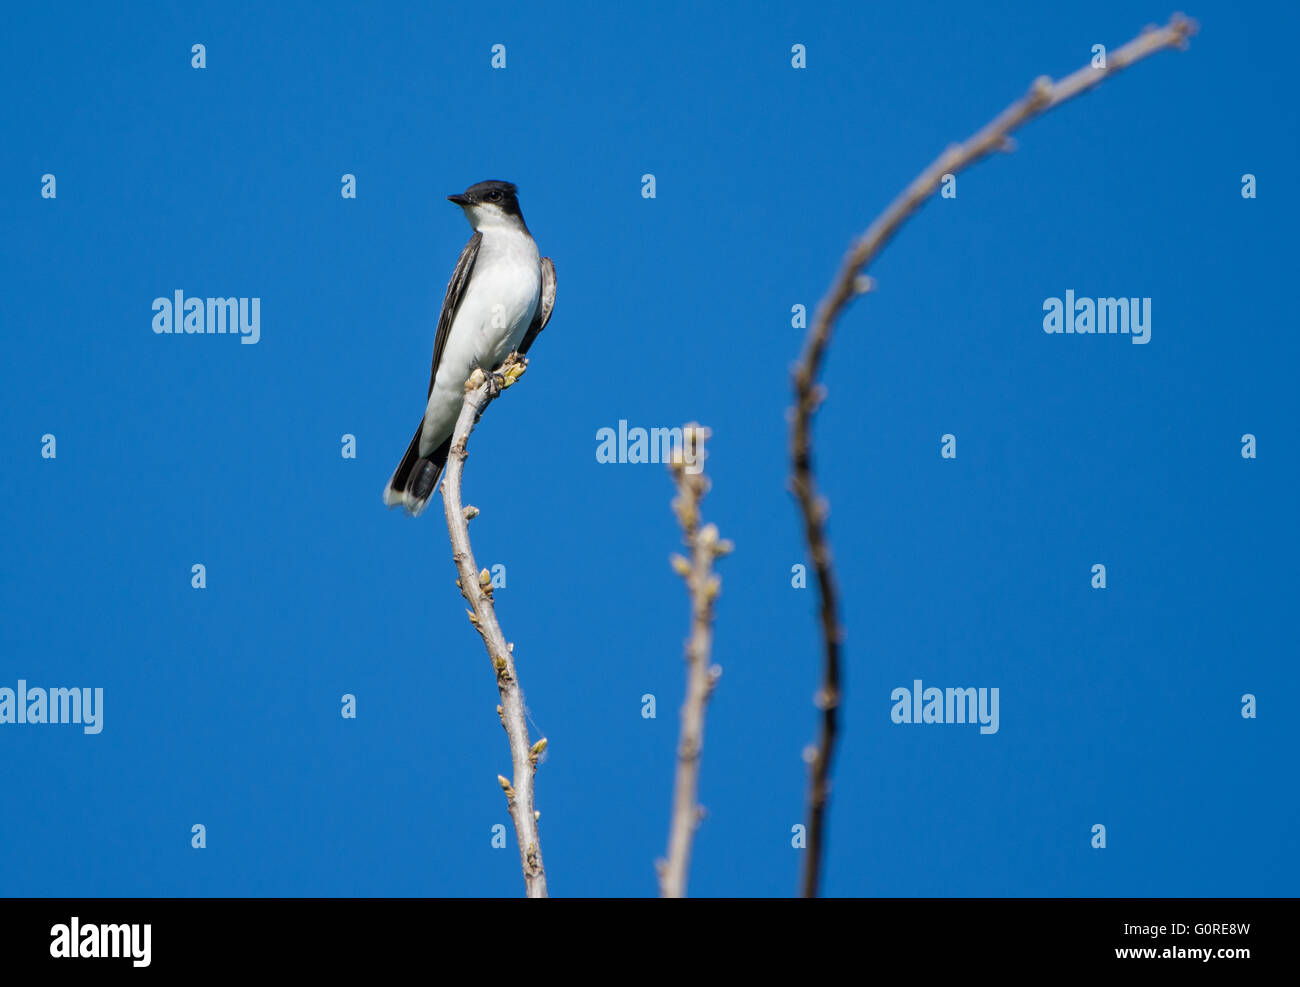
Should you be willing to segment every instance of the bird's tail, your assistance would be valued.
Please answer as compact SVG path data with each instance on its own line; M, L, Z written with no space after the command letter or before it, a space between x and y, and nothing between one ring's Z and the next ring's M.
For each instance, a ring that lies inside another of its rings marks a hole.
M434 491L448 456L451 443L451 436L427 457L422 457L419 453L423 422L415 434L399 465L384 489L383 498L385 505L390 507L403 506L409 515L416 517L422 513Z

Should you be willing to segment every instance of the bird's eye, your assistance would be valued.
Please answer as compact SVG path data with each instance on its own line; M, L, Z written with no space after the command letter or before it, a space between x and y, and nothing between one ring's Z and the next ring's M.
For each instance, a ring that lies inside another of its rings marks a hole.
M498 201L500 198L500 192L497 190L493 190L488 193L487 197L491 201Z

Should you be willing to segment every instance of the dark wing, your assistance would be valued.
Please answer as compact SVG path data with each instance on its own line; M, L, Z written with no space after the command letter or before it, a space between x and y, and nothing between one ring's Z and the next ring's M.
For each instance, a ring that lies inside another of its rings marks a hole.
M554 265L550 258L544 257L541 261L541 287L537 311L519 348L520 354L526 354L533 342L548 323L554 306L556 291L556 275Z
M446 290L437 329L433 354L429 387L426 399L431 395L441 357L456 314L464 298L477 257L483 234L476 231L463 248Z

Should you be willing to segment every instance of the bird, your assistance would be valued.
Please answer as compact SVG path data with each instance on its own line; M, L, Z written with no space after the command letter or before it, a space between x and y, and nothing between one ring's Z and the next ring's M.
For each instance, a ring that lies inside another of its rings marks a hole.
M453 430L463 403L465 382L476 367L492 375L514 351L525 355L550 319L556 296L555 266L550 258L543 257L524 220L514 183L489 179L469 186L465 191L446 198L462 209L474 232L462 250L446 290L437 326L425 412L403 457L384 489L383 502L390 508L403 507L409 516L419 517L432 495L449 454Z

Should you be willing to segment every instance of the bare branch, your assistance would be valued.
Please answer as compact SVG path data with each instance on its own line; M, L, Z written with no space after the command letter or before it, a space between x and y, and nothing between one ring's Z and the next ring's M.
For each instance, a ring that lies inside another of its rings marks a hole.
M658 862L661 898L685 897L693 838L703 813L697 799L706 706L720 676L722 669L710 665L714 603L720 590L720 579L713 571L714 560L733 551L732 542L720 539L715 524L701 525L700 503L710 487L704 473L705 443L711 431L692 422L683 428L683 443L669 463L678 493L672 504L683 531L683 541L691 553L689 559L677 554L671 557L674 570L685 580L691 604L691 633L686 645L687 679L686 694L682 709L677 764L667 859Z
M509 739L513 765L513 781L498 775L516 831L527 898L548 897L534 799L534 778L537 760L546 747L545 737L532 745L527 728L525 704L510 646L506 641L495 614L490 573L477 567L469 540L468 521L478 515L476 507L462 508L461 486L469 436L488 404L522 375L528 361L518 354L511 354L499 372L499 379L494 382L477 369L467 382L465 400L456 423L442 487L442 493L455 564L459 574L458 585L471 608L469 618L482 637L494 670L501 701L497 710Z
M795 402L791 434L792 484L803 517L805 536L817 577L824 648L823 682L815 700L822 713L819 741L810 751L809 829L802 885L803 897L818 896L825 842L825 816L842 689L840 649L842 637L837 590L825 527L827 508L817 491L812 466L811 421L825 394L817 382L835 324L852 298L871 289L873 282L862 273L905 223L939 187L945 175L958 173L993 153L1012 148L1011 135L1030 120L1083 93L1132 64L1161 50L1183 48L1196 29L1195 23L1176 13L1164 28L1147 28L1141 35L1107 54L1105 68L1084 67L1055 83L1045 76L1035 80L1026 96L1011 105L965 142L951 146L926 168L851 245L828 292L819 304L794 373Z

